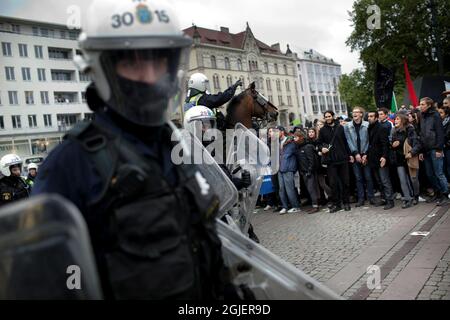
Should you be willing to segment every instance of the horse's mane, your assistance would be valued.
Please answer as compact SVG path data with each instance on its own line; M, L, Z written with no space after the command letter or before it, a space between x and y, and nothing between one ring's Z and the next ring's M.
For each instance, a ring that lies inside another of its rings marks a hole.
M236 108L241 102L244 98L244 96L245 90L238 95L234 96L229 103L227 107L227 119L232 119L234 118L234 114L236 110Z

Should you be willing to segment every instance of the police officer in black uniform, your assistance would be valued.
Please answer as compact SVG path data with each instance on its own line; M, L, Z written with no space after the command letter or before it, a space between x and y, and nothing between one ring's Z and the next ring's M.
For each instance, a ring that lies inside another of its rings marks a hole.
M153 1L151 7L144 2L97 0L92 4L79 42L84 56L75 58L77 65L93 77L95 85L89 87L86 94L89 107L95 112L95 121L78 126L69 132L65 141L50 154L42 166L32 194L58 193L70 200L80 209L88 225L105 298L126 299L220 299L229 283L226 279L222 259L221 244L216 232L215 217L219 203L195 166L174 165L171 159L171 136L175 128L168 120L171 98L177 95L179 86L179 66L184 63L192 40L183 36L173 10L165 1Z
M0 168L1 172L0 179L0 206L22 199L29 197L29 188L25 181L21 176L22 168L22 161L20 157L14 154L9 154L2 157L0 161Z
M188 93L185 102L186 103L184 109L185 112L194 106L204 106L213 109L219 108L228 102L233 98L238 87L244 85L240 79L233 85L223 92L218 92L220 93L214 95L210 93L210 87L208 78L204 74L200 73L194 73L190 78L188 84Z

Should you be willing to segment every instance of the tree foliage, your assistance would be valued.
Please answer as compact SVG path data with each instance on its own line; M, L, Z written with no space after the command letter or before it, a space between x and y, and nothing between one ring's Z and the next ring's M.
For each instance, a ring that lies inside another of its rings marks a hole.
M358 106L363 107L367 110L376 110L373 94L373 83L366 82L364 75L364 70L356 69L348 75L344 74L341 78L339 86L339 91L343 99L347 104L350 110L354 107Z
M431 0L356 0L353 5L353 9L349 14L353 27L353 31L346 43L353 51L359 51L364 68L362 77L359 72L353 72L348 76L354 80L353 84L364 83L363 87L367 88L367 92L372 98L373 92L376 64L378 62L396 71L396 84L395 91L397 95L397 101L400 105L399 98L405 87L405 78L403 64L403 57L407 58L412 79L425 75L434 75L439 74L439 70L434 49L438 40L440 40L444 63L444 73L450 76L450 21L448 17L450 8L450 0L434 0L436 11L437 28L433 28L430 5ZM367 11L370 5L377 5L381 11L381 28L371 30L366 23L371 16ZM352 86L347 86L347 94L352 99L362 94L361 86L355 86L355 92L351 93ZM346 90L345 83L342 90Z

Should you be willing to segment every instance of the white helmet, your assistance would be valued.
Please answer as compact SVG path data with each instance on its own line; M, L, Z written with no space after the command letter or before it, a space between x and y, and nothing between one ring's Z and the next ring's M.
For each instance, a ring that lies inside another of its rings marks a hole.
M28 173L31 169L35 169L37 173L38 170L38 168L37 164L33 163L30 163L27 167L27 169Z
M156 0L147 2L127 0L94 0L90 6L82 28L83 32L80 36L79 43L83 56L77 56L74 60L80 71L88 73L92 77L99 95L108 106L125 118L138 125L157 126L164 124L169 118L169 112L177 105L171 105L171 99L175 97L179 98L180 83L182 74L178 69L187 67L189 50L193 40L183 34L174 11L166 0Z
M188 88L197 90L203 93L207 93L207 95L210 91L210 86L208 78L203 74L201 73L196 73L192 75L191 76L188 83Z
M216 117L211 109L204 106L194 106L185 113L184 118L184 128L189 131L193 135L198 137L202 137L201 133L206 131L210 129L216 129Z
M3 156L0 160L0 170L3 175L8 177L12 175L11 174L10 167L16 165L20 165L20 168L22 168L22 159L18 156L15 154L10 154Z

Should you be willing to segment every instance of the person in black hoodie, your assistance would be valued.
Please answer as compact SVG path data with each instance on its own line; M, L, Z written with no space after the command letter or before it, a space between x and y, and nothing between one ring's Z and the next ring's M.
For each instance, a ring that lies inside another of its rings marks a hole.
M422 145L422 154L420 155L420 159L425 161L425 167L428 178L434 190L434 196L426 201L430 203L437 200L437 205L441 206L449 204L448 191L448 183L443 170L444 162L444 153L445 137L444 126L437 110L433 107L434 101L429 98L423 98L420 102L420 107L422 114L422 118L420 124L420 133Z
M389 173L389 138L390 130L383 126L378 120L378 112L368 112L369 132L369 147L367 156L367 160L378 183L382 187L381 191L384 202L384 210L389 210L395 207L393 189Z
M315 148L313 144L307 142L305 135L301 132L296 132L294 135L294 140L298 147L296 154L298 169L304 180L312 201L313 210L308 213L311 214L316 213L320 211L319 207L318 198L319 198L318 194L317 175L318 161Z
M332 190L332 197L334 205L330 210L330 213L335 213L342 210L342 204L343 202L345 211L350 211L349 186L350 182L349 175L349 163L351 160L351 154L345 136L344 129L334 117L335 115L333 111L326 111L324 114L326 125L320 130L318 144L322 154L322 163L326 164Z

